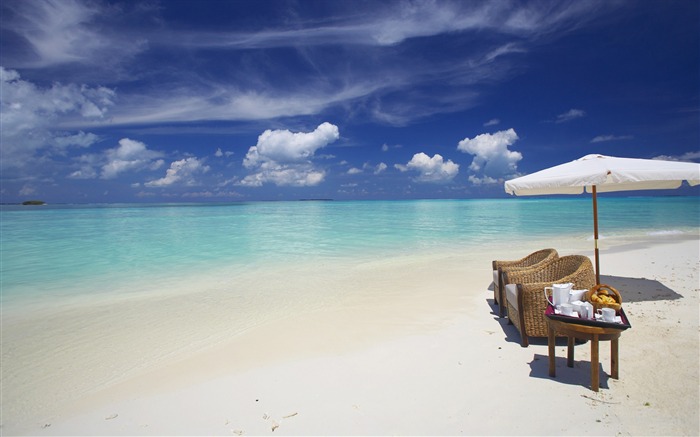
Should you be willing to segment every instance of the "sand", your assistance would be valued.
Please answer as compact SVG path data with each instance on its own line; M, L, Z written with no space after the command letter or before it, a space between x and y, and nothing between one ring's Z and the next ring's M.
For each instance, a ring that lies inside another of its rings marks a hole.
M577 344L575 367L566 367L565 343L557 346L557 378L548 377L546 340L533 340L528 348L521 348L517 330L498 317L490 289L490 259L514 259L551 244L536 242L517 250L495 247L476 252L450 252L355 264L345 272L319 273L302 281L309 286L359 291L299 313L277 317L237 335L226 335L225 303L207 293L125 300L108 305L78 306L24 316L3 317L2 435L699 435L700 349L699 348L700 238L669 236L634 242L609 242L601 252L602 281L621 290L632 326L620 339L620 380L609 379L610 361L608 342L600 345L601 391L590 391L590 345ZM557 242L560 254L578 253L592 256L588 242ZM293 286L303 286L290 277L285 280Z

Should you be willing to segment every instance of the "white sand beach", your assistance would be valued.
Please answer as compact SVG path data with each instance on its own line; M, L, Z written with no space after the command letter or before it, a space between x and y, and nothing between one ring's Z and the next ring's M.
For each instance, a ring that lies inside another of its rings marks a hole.
M602 281L620 289L632 327L620 339L620 379L609 378L610 352L607 341L600 344L601 390L590 391L590 344L577 344L575 368L566 367L565 341L557 345L557 378L548 377L546 338L533 340L528 348L520 347L518 331L493 311L490 260L517 259L539 248L555 246L562 255L576 253L592 256L590 241L534 242L528 247L508 248L503 245L474 252L415 255L404 259L358 263L344 270L339 266L259 278L258 287L317 287L361 292L323 302L304 314L285 314L283 305L272 308L273 318L236 336L227 335L227 325L235 316L224 295L204 291L72 306L20 314L3 314L2 435L699 435L700 353L699 344L700 238L669 236L634 242L606 242L601 250Z

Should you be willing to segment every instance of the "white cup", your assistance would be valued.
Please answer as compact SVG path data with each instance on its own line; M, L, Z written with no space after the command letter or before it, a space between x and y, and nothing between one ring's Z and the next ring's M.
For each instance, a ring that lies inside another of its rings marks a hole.
M608 322L614 322L615 320L615 316L616 312L614 309L610 308L601 308L597 310L597 314L601 314L603 321Z
M572 304L566 303L562 304L561 304L559 308L562 315L571 316L573 313L574 308Z
M581 317L587 319L591 319L594 317L593 314L593 306L592 304L588 302L584 302L582 305L582 310Z

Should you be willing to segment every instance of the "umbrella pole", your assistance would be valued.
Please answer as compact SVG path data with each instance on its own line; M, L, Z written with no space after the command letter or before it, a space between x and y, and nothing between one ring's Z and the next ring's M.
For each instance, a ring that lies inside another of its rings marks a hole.
M593 213L594 227L594 244L595 264L596 284L600 284L599 260L599 256L598 239L599 238L598 231L598 222L597 199L597 188L594 184L592 187Z

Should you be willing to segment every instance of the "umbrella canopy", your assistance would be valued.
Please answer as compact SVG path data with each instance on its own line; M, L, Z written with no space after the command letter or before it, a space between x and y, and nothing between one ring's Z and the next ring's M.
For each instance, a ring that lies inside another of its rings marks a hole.
M685 180L692 186L700 184L700 164L672 161L611 157L592 153L579 159L505 182L505 191L510 194L522 195L579 194L585 191L593 194L593 205L596 279L599 284L598 224L597 219L597 192L604 192L657 189L674 189L680 187Z

